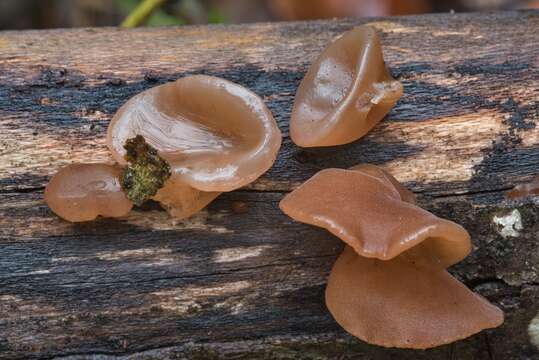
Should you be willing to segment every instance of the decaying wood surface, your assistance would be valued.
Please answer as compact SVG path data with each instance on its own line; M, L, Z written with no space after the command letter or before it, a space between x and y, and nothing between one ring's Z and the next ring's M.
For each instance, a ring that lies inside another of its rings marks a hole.
M364 20L124 30L108 29L0 32L0 358L16 359L61 357L106 359L116 355L137 358L256 359L536 359L539 354L528 334L528 327L539 308L539 210L532 199L508 203L503 192L539 172L539 11L488 14L450 14ZM371 346L347 336L332 319L324 306L323 293L327 275L343 244L323 230L294 222L279 211L278 202L286 192L322 168L349 166L364 162L380 164L417 193L423 207L462 224L471 232L476 251L451 270L470 287L505 309L507 321L502 327L447 346L425 351L405 351ZM54 172L68 163L111 160L103 140L110 116L126 99L143 89L193 73L215 74L249 87L264 98L285 134L284 144L274 168L250 187L220 196L208 209L186 221L174 222L155 203L135 211L128 218L73 225L56 218L43 202L43 187ZM386 60L393 74L403 81L406 93L385 121L363 139L348 146L324 149L298 149L286 136L294 92L311 61L329 40L358 23L374 25L382 34Z

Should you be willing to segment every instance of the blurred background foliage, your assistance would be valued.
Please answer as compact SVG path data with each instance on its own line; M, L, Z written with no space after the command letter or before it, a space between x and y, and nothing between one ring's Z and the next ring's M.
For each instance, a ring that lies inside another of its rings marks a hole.
M415 14L431 12L464 11L479 11L524 8L539 8L539 0L0 0L0 29L56 28L61 27L106 26L150 26L219 23L240 23L262 21L295 20L342 17L375 16Z

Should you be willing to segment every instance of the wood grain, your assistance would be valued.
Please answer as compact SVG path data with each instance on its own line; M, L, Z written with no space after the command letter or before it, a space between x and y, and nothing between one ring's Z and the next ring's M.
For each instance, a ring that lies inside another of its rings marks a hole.
M128 30L110 28L12 32L0 32L0 358L13 359L66 357L106 359L115 355L130 358L327 359L531 359L539 355L528 336L528 325L539 309L539 210L534 199L507 202L502 193L539 172L539 11L478 14L447 14L390 18L226 26L151 28ZM322 168L351 166L363 162L380 164L419 195L421 205L439 215L461 223L472 235L475 251L451 272L504 309L508 318L502 327L457 343L426 351L407 351L374 347L349 337L330 317L322 300L326 277L343 245L325 231L292 221L279 211L278 203L284 194ZM220 76L247 86L262 96L274 114L286 138L275 166L261 179L242 190L222 195L208 209L185 221L173 221L155 204L149 204L122 220L101 220L86 224L69 224L55 217L42 201L44 184L57 169L71 162L111 160L103 141L107 125L114 111L129 97L152 86L196 72ZM353 26L367 22L381 31L388 67L405 85L405 94L387 118L365 138L350 145L325 149L299 149L287 138L289 117L296 88L310 63L330 39ZM521 218L522 228L499 225L495 219L515 219L515 209Z

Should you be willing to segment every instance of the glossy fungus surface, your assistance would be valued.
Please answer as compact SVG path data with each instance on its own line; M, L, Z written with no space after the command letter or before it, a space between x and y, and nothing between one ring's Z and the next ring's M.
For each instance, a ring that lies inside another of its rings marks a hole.
M393 187L399 193L401 200L413 204L417 203L415 194L402 185L400 182L389 173L385 171L381 168L377 166L369 164L363 164L351 167L349 170L355 170L361 173L365 173L378 179Z
M177 219L181 219L186 218L196 213L204 208L218 196L222 193L218 192L207 192L198 190L174 178L170 178L152 199L159 202L169 213L169 214Z
M496 327L503 323L503 312L481 296L473 293L444 269L421 265L400 256L388 261L384 261L362 257L356 254L351 247L347 247L334 265L326 290L326 303L335 320L351 334L369 343L387 347L416 348L423 349L449 343L472 335L484 329Z
M127 198L121 188L119 179L121 168L105 164L73 164L65 167L52 177L45 190L45 200L50 208L59 216L71 222L79 222L93 220L99 215L105 217L119 217L127 215L133 205Z
M257 95L241 86L219 78L201 75L195 75L149 89L133 97L120 108L113 118L108 128L107 143L116 161L122 164L126 164L124 144L129 139L141 134L151 146L158 150L160 156L170 164L172 179L198 190L210 192L230 191L252 182L271 167L275 159L281 143L281 134L269 110Z
M293 141L298 145L304 147L330 146L344 144L357 140L364 135L382 119L396 103L403 93L402 83L392 78L384 62L380 40L373 27L361 26L348 31L331 43L313 63L298 88L291 117L290 134Z
M379 168L370 166L353 170L333 169L322 170L283 199L280 204L281 209L295 220L325 228L351 246L361 256L386 260L391 259L403 252L419 245L430 248L443 268L462 260L470 251L471 247L469 235L461 226L450 221L439 218L411 203L415 197L400 185L396 188L392 183L397 181Z
M508 198L513 199L522 198L530 196L539 196L539 176L535 176L529 183L521 184L516 186L506 194Z
M296 220L325 228L346 242L347 246L332 269L326 290L326 304L337 322L348 332L365 341L382 346L423 349L448 343L467 337L484 329L499 326L503 321L503 312L480 296L472 292L448 273L445 268L463 259L471 250L470 238L466 230L451 221L439 218L415 205L415 196L392 176L380 168L372 165L360 165L349 170L329 169L321 171L284 198L280 204L282 210Z

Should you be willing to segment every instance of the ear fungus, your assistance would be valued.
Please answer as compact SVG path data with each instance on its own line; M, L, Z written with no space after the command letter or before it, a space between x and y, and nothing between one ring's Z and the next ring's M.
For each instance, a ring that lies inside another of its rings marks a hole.
M474 293L443 269L419 266L401 256L389 261L370 259L357 255L352 248L347 246L336 262L331 272L326 291L326 303L335 320L346 330L353 335L369 343L389 347L425 349L453 342L470 336L486 328L498 327L503 321L503 313L481 296Z
M176 81L152 88L133 97L120 108L109 125L107 136L107 144L115 160L122 165L127 165L125 144L128 140L141 136L169 164L171 176L153 198L161 203L174 216L180 218L187 217L204 207L222 192L230 191L251 183L270 168L274 162L281 144L281 133L273 117L260 97L241 86L219 78L201 75L183 77Z
M353 335L369 343L390 347L415 348L429 348L462 339L487 328L499 326L503 321L503 312L453 278L445 269L466 257L471 250L470 237L464 228L450 221L439 218L415 205L415 197L388 173L372 165L363 165L349 170L327 169L318 173L284 198L280 204L281 210L296 220L325 228L345 242L347 246L332 270L326 291L326 304L337 322Z
M121 217L127 215L133 205L122 190L119 179L121 168L105 164L73 164L65 167L52 177L45 190L45 200L49 207L59 216L66 220L73 222L80 222L93 220L99 215L105 217Z
M506 194L507 198L512 199L522 198L530 196L539 196L539 175L533 178L529 183L521 184L516 186Z
M340 145L352 142L363 136L385 116L403 94L402 84L392 78L384 62L380 41L376 32L372 27L361 26L348 31L328 45L310 67L297 90L290 122L290 138L300 147L314 147Z
M470 242L468 233L460 226L452 222L437 217L429 212L403 200L402 193L406 199L411 200L413 196L399 184L400 193L388 176L379 169L377 175L372 165L367 168L356 168L356 170L328 169L319 172L283 199L280 204L281 209L288 215L298 221L325 228L348 244L361 256L388 260L420 244L432 248L439 261L449 266L463 259L470 251Z

